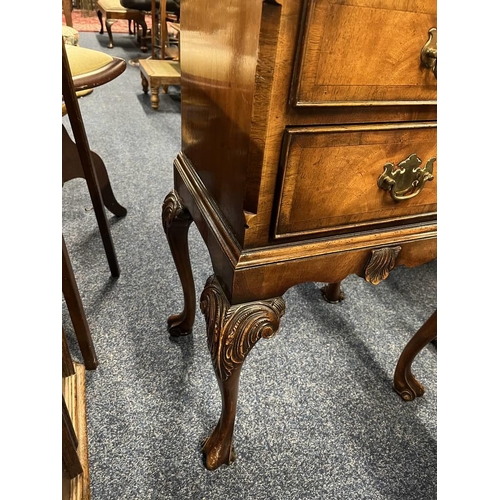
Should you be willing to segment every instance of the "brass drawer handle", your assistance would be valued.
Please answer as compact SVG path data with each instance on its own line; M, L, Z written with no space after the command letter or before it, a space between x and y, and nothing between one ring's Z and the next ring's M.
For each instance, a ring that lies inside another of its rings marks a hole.
M406 200L413 198L419 194L423 188L425 183L434 179L433 172L433 166L436 159L435 157L429 159L424 167L421 167L422 160L414 153L398 164L388 163L384 164L384 171L380 176L377 183L380 188L390 192L391 196L395 202Z
M434 75L437 79L437 28L430 28L428 32L429 34L429 38L422 48L421 53L421 61L424 66L433 70Z

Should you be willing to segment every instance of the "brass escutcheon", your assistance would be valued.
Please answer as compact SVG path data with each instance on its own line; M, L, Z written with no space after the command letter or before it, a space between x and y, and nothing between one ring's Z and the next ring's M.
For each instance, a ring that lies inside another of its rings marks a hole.
M407 158L396 165L387 162L384 166L384 171L377 180L378 187L390 192L392 198L396 202L410 199L418 195L423 188L426 181L434 180L433 171L433 166L436 159L435 157L429 159L424 167L421 167L422 161L414 152Z

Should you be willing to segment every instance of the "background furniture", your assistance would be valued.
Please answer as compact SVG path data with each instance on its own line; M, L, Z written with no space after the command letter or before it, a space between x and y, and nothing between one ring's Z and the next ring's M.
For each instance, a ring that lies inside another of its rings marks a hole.
M165 94L168 94L168 85L180 85L181 74L179 62L156 59L139 59L139 65L143 91L147 94L150 88L150 101L152 109L158 110L160 101L159 96L161 87Z
M199 302L207 323L208 343L222 399L221 419L202 447L208 469L231 463L235 457L232 444L240 372L245 358L257 341L275 335L286 306L281 296L292 286L313 280L336 284L353 273L376 285L386 278L396 265L417 266L436 258L437 213L436 130L437 63L436 2L431 0L403 6L393 0L370 2L323 0L267 0L262 3L221 1L207 9L205 4L187 0L181 4L182 28L182 108L182 149L174 162L175 189L166 196L163 206L163 225L182 284L185 304L182 312L169 318L171 336L186 334L192 330L195 306L195 290L189 262L186 232L194 219L210 253L214 274L206 283Z
M153 40L159 39L159 59L156 55L156 47L153 43L153 54L152 58L144 59L139 59L139 66L143 91L147 94L150 88L151 96L150 100L152 109L157 110L159 107L159 98L160 88L162 88L164 93L168 93L168 89L169 85L180 85L181 79L181 73L179 57L171 56L177 60L166 60L168 35L167 30L167 2L160 2L159 19L158 23L154 22L155 28L153 32ZM157 25L160 29L160 34L157 33ZM153 0L153 7L156 2ZM154 20L157 17L153 16Z
M148 47L146 42L147 36L147 25L144 11L124 8L121 4L119 0L97 0L97 13L101 26L100 34L103 34L103 15L104 13L106 29L109 39L108 48L113 48L114 46L112 31L112 24L117 20L124 19L129 21L129 34L135 34L131 29L131 23L133 22L140 26L141 30L137 33L138 41L141 45L141 50L147 51Z
M62 7L65 20L66 24L69 28L73 26L72 19L72 0L62 0Z

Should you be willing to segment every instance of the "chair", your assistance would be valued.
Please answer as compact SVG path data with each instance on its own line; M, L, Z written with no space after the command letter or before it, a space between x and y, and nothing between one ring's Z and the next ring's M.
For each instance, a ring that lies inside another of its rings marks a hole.
M421 383L415 378L411 370L413 361L420 351L437 337L437 309L414 335L406 345L401 354L398 360L394 375L394 390L401 396L404 401L410 401L425 394L425 389Z
M113 80L125 70L126 64L123 59L110 56L101 52L65 44L63 39L62 48L62 71L63 115L67 113L71 124L75 142L70 137L63 124L62 127L62 184L72 179L83 177L86 181L112 276L117 277L121 274L105 211L105 207L117 216L124 216L128 211L117 202L112 190L106 168L103 161L97 154L90 150L77 99L77 92L89 90ZM62 289L86 369L96 369L97 359L85 313L76 282L65 242L63 236L62 243Z
M146 2L145 9L125 8L119 0L97 0L97 15L101 25L100 34L103 34L103 14L104 12L106 29L109 39L108 48L113 48L114 46L112 31L112 24L117 20L129 20L129 34L133 34L130 28L131 21L137 24L141 27L141 32L137 35L142 51L147 51L148 47L146 42L147 38L147 24L145 18L145 12L150 12L150 2Z
M62 38L62 81L63 115L67 113L75 139L73 143L63 124L62 159L62 175L63 183L80 176L86 180L112 275L116 277L120 275L120 271L104 208L105 207L118 216L123 216L128 212L116 200L112 191L104 162L97 154L90 150L77 98L77 92L87 91L111 81L122 73L127 67L123 59L114 57L92 50L66 44ZM62 462L63 469L62 482L62 499L90 499L90 485L88 460L85 383L85 370L95 369L98 364L93 342L63 235L62 240L62 289L82 356L84 364L72 362L64 330L62 336Z
M63 44L63 114L67 112L69 117L75 141L71 140L63 124L62 155L62 178L63 184L72 179L79 177L86 180L112 276L117 277L121 275L104 207L108 208L113 214L120 217L126 215L126 209L117 202L112 190L106 168L103 161L97 154L90 150L77 99L76 92L92 89L109 82L121 74L126 68L126 64L123 59L110 56L95 50Z

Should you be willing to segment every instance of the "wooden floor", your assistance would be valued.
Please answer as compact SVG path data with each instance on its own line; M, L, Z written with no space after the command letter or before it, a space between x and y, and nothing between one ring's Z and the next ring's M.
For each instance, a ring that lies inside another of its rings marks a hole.
M72 479L69 479L63 467L62 488L63 493L62 500L90 500L90 483L88 461L88 447L86 413L85 380L85 368L82 364L74 363L75 371L75 375L70 376L62 379L62 389L64 398L75 429L76 435L78 439L78 452L81 464L84 472Z

